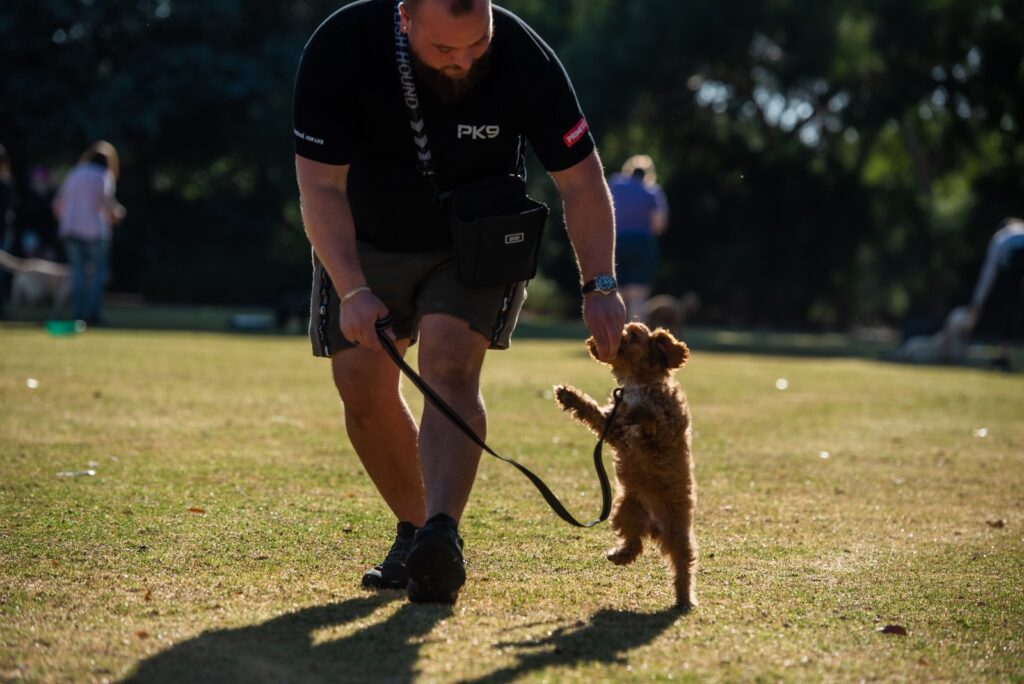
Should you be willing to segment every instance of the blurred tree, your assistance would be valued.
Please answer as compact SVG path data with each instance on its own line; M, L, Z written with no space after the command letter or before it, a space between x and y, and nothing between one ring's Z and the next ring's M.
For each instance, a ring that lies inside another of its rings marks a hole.
M1024 91L1024 4L997 0L914 0L899 3L790 0L762 3L739 0L716 4L652 0L642 3L604 4L564 51L596 133L600 134L606 163L613 169L629 154L649 150L659 163L674 215L657 284L665 291L699 290L704 297L705 315L718 322L835 325L899 320L917 309L933 315L963 297L998 216L1021 210L1021 95Z
M610 170L639 150L654 155L673 210L656 285L660 291L701 293L704 320L722 323L834 327L935 315L966 298L989 236L1002 216L1021 212L1024 199L1024 4L1019 0L729 0L721 3L591 0L510 0L505 4L533 25L564 58ZM119 146L125 172L119 189L130 216L115 240L115 286L164 301L266 303L307 286L308 250L300 223L292 163L291 86L301 47L318 24L343 2L245 3L235 0L17 0L0 5L0 47L5 76L0 82L0 139L11 151L22 179L30 163L70 164L89 141L104 137ZM551 229L544 244L543 270L574 300L577 288L564 233ZM532 191L557 204L553 188L532 165Z
M114 240L115 288L140 290L152 298L170 301L273 302L284 290L304 288L309 254L298 218L291 158L291 83L302 46L315 26L337 6L329 2L244 3L233 0L176 3L169 0L41 0L6 4L0 10L0 39L11 76L0 83L0 128L21 163L70 164L93 138L110 139L121 151L124 172L118 190L130 213Z

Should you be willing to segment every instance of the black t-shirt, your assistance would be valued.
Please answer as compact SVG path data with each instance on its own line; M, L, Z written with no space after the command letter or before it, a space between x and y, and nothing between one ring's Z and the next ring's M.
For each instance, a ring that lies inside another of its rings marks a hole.
M442 247L452 243L446 214L433 202L433 190L418 170L416 152L395 60L393 0L360 0L337 11L316 30L303 52L296 79L294 109L295 150L298 155L324 164L349 165L348 194L358 239L388 251L417 251ZM481 178L509 173L514 169L520 134L526 137L545 169L559 172L585 159L595 147L568 76L553 51L522 20L502 8L494 7L494 32L489 63L481 81L456 104L446 105L431 91L418 82L417 88L430 146L437 168L437 186L444 191Z

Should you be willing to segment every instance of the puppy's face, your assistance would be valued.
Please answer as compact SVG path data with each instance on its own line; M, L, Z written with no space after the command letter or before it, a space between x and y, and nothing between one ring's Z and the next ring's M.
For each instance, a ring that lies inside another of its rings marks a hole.
M652 332L642 323L633 322L625 326L617 356L609 364L613 374L620 383L647 384L663 379L685 364L689 356L689 351L685 343L678 341L669 331L659 328ZM596 345L592 336L586 343L592 356L596 359Z

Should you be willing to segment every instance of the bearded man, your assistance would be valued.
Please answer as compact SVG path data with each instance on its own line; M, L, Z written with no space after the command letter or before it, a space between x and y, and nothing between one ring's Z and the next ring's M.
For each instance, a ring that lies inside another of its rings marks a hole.
M418 340L421 377L483 438L486 433L486 412L478 384L486 350L507 348L526 294L527 281L485 286L466 285L458 276L445 195L474 181L521 172L526 140L554 181L563 201L566 225L581 275L584 321L595 338L601 360L616 356L626 314L614 280L614 224L609 194L595 144L568 77L552 49L521 19L486 0L361 0L336 11L316 31L303 51L295 85L294 118L296 165L304 225L314 253L310 333L314 356L329 357L350 441L378 491L398 521L396 539L385 560L362 576L364 587L407 590L410 601L453 603L466 579L462 540L458 527L475 480L481 450L428 402L417 425L399 390L399 371L377 340L376 322L391 316L389 335L401 354Z

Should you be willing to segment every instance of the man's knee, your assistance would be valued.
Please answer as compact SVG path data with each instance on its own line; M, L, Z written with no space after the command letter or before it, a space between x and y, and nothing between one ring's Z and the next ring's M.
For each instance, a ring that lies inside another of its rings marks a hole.
M475 390L479 381L480 365L472 359L458 355L439 355L428 358L420 357L420 365L421 375L427 383L433 386L452 387L460 389L470 389Z
M425 318L421 331L421 348L419 356L420 373L429 384L476 391L483 360L488 344L487 340L479 333L471 329L465 322L446 316Z
M383 354L356 348L337 353L331 360L334 382L347 413L356 415L378 411L391 404L399 403L398 370L390 358Z

